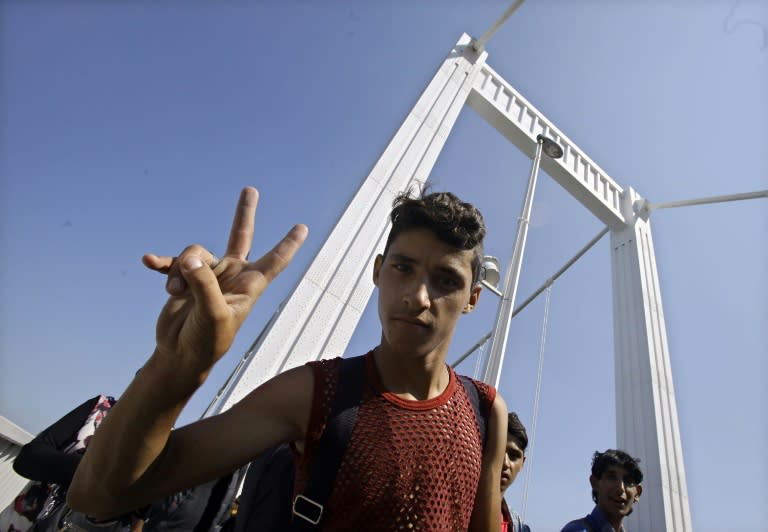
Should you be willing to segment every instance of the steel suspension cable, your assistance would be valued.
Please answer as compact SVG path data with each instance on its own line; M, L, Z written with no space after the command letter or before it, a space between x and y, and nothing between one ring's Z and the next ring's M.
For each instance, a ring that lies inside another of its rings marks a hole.
M552 285L547 286L545 302L544 315L540 340L537 375L531 427L531 433L526 462L528 462L524 486L522 508L522 518L524 523L526 521L527 503L534 456L537 424L539 413L545 348L548 326Z
M478 380L481 370L484 365L484 359L487 353L487 342L488 338L487 337L479 348L480 351L476 360L475 367L473 373L473 379Z
M550 286L606 234L609 230L606 226L598 233L570 259L556 272L550 277L511 313L511 318L513 318L525 308L534 300L546 289ZM456 367L474 352L474 351L483 346L492 335L494 331L490 331L479 340L455 361L450 365L454 368Z

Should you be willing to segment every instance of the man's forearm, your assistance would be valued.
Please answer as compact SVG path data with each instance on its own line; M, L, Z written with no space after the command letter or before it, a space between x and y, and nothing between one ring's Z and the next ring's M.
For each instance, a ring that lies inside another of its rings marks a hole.
M162 483L151 478L161 459L175 421L193 393L205 379L207 372L191 371L173 367L169 360L155 353L130 385L95 433L76 472L69 491L68 500L72 507L95 517L109 517L119 512L146 504L144 486Z
M251 448L280 442L298 431L292 415L277 416L272 402L265 405L263 418L275 426L268 437L255 432L244 442L230 442L228 431L245 429L251 420L245 410L239 415L230 412L192 424L171 434L171 430L179 414L195 390L202 384L211 368L230 348L236 334L264 289L289 263L308 235L306 226L295 225L270 251L254 262L247 261L253 238L258 193L252 186L242 189L236 209L225 254L220 260L200 245L189 245L177 256L144 255L142 261L150 269L167 275L166 290L170 296L157 318L155 352L98 430L75 474L68 498L73 507L96 517L114 515L122 511L139 507L157 497L205 482L251 458ZM224 448L226 444L239 445L239 452Z

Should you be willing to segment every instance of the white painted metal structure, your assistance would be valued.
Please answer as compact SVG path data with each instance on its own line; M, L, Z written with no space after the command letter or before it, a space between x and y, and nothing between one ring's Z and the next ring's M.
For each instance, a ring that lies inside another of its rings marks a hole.
M22 446L30 442L33 438L32 434L23 429L3 416L0 416L0 511L4 510L16 497L29 480L18 475L13 469L13 463Z
M692 528L662 305L649 221L634 212L643 199L634 191L620 186L486 63L487 53L465 33L457 42L354 197L296 289L268 324L205 414L224 411L258 385L282 371L309 361L342 355L373 290L371 274L374 255L382 250L388 227L388 215L394 195L412 185L425 182L464 104L468 104L529 157L534 155L537 134L546 135L565 150L562 159L541 158L541 167L611 230L616 390L617 446L642 459L645 472L643 501L628 520L632 529L646 531L688 531Z

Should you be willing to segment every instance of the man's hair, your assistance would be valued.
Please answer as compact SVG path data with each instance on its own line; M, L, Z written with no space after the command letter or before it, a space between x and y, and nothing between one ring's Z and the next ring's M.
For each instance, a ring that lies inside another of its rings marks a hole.
M528 438L526 429L515 412L510 412L508 415L508 423L507 438L514 440L524 453L528 444Z
M414 229L423 228L431 230L438 239L461 250L473 250L472 269L472 286L476 285L479 281L483 257L483 242L486 232L483 216L474 205L462 201L451 192L436 192L427 194L425 189L419 197L411 197L408 192L398 195L394 201L390 216L392 224L383 253L385 256L393 240L402 233Z
M643 479L643 474L639 466L640 460L631 456L627 453L621 450L613 449L609 449L604 452L595 451L592 462L591 473L595 478L600 479L607 469L612 466L618 466L623 468L635 484L640 484ZM596 493L593 489L592 494L593 501L597 504L597 498Z

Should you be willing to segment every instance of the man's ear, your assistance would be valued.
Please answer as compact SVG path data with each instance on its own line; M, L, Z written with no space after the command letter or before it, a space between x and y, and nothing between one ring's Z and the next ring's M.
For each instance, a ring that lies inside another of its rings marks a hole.
M480 296L480 292L482 291L482 286L479 282L475 287L472 288L468 302L465 306L462 311L465 314L471 312L476 306Z
M383 255L378 254L375 259L374 263L373 274L373 281L375 286L378 286L378 282L380 271L383 261Z
M637 492L635 496L635 501L637 501L639 500L642 493L643 489L641 484L638 484L636 487Z
M589 480L593 491L596 490L597 490L597 484L598 480L594 475L590 475Z

